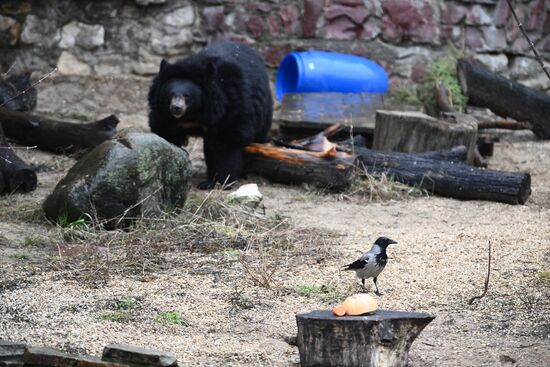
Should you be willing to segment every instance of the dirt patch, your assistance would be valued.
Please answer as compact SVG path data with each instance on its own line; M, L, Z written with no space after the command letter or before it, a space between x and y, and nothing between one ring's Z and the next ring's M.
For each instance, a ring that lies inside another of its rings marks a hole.
M42 218L40 204L75 160L36 151L25 151L20 154L38 169L39 188L31 194L0 197L0 338L56 347L67 351L99 354L107 343L126 343L176 352L181 365L292 365L298 362L298 349L285 343L282 338L296 333L295 313L328 308L344 297L360 290L354 274L340 271L342 265L352 261L381 234L400 241L389 249L389 264L379 279L381 308L430 312L437 316L413 345L410 364L414 366L547 365L550 358L550 283L545 275L550 269L550 143L535 141L529 133L505 133L489 162L490 168L531 172L533 194L524 206L423 196L375 203L359 196L319 192L316 188L279 186L253 177L247 181L259 183L268 217L284 218L297 229L323 234L318 243L297 244L293 249L270 253L258 248L223 247L212 251L193 251L184 246L158 254L168 265L153 272L113 273L106 284L87 283L66 275L66 270L52 270L49 264L59 253L60 231ZM38 111L77 120L94 120L115 112L122 121L121 126L147 129L146 97L149 80L136 78L58 78L40 86ZM488 295L469 307L467 301L482 291L486 270L488 241L493 246L493 266ZM205 177L200 140L192 140L189 148L198 182ZM274 271L266 286L256 281L251 272ZM159 314L176 313L182 322L172 323L159 322ZM198 197L205 194L192 189Z

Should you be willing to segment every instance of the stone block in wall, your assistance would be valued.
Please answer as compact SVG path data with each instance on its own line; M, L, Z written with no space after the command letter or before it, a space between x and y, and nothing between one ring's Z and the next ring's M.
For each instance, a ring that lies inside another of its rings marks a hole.
M151 33L150 46L153 52L158 55L172 56L181 54L188 50L193 43L193 35L191 29L185 28L178 33L174 34L167 34L158 29L153 29Z
M467 47L475 51L504 51L507 47L506 37L504 30L493 25L491 26L476 27L470 26L465 27L464 40L466 47Z
M441 24L446 24L444 25L453 24L457 24L462 22L465 18L468 11L466 7L462 5L452 2L444 1L441 5L440 20Z
M163 58L160 56L153 55L144 48L139 46L137 60L132 61L131 68L133 72L139 75L152 75L157 73L159 69L160 62Z
M136 4L143 6L147 6L153 4L157 5L158 4L162 4L166 3L167 0L135 0Z
M288 35L297 33L299 23L298 21L300 16L300 12L297 7L293 4L290 4L283 6L279 9L278 13L281 20L283 31Z
M195 20L195 16L194 7L190 6L185 6L171 11L167 14L163 16L162 21L163 24L178 28L188 27L194 24Z
M57 62L58 73L61 75L90 75L92 71L91 67L87 64L79 60L76 56L71 53L67 51L63 51L60 56Z
M14 46L18 43L22 30L22 25L18 21L11 17L5 16L0 15L0 47L10 46Z
M226 31L227 27L225 23L225 13L224 6L210 6L202 9L202 13L206 30L210 31L221 32Z
M470 25L478 26L485 25L492 25L493 19L489 12L488 8L484 7L480 5L475 5L470 8L467 12L465 20L465 24Z
M474 54L474 59L478 61L485 66L490 70L497 73L503 73L508 71L508 57L504 54L495 54L497 55L489 54L479 54Z
M317 24L323 11L323 2L316 0L304 0L304 7L302 19L302 35L307 38L313 38L317 33Z
M383 16L383 28L382 35L383 39L392 43L397 43L405 41L411 41L419 43L435 44L439 44L439 19L436 19L436 12L432 3L428 0L424 0L416 2L396 0L387 0L382 2Z
M56 27L56 21L45 18L40 18L33 14L29 14L26 18L22 28L21 41L26 44L39 45L46 47L56 43L60 40L60 31Z
M513 57L510 64L510 70L509 74L512 79L522 79L527 78L538 73L544 73L539 63L534 58L528 57Z
M120 363L104 361L101 358L93 356L79 356L74 367L129 367L129 365Z
M166 352L162 352L155 350L126 345L116 344L112 344L104 347L102 359L105 361L114 361L120 363L126 363L141 366L163 366L161 367L177 366L177 361L174 353Z
M58 45L63 49L68 49L77 46L87 50L91 50L104 44L105 31L103 25L93 25L85 24L77 21L73 21L63 26L61 33L61 39Z

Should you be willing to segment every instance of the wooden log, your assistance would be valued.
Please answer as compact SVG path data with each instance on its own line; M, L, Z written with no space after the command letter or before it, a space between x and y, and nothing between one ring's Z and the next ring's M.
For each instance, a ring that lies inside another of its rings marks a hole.
M0 123L0 193L5 192L16 192L14 191L29 192L37 188L37 176L34 170L25 163L22 159L17 156L13 150L8 144L1 125Z
M468 98L468 103L475 106L486 107L502 117L510 117L516 120L530 122L537 137L544 139L550 139L550 96L544 93L525 86L515 81L496 74L479 64L465 59L459 59L457 66L458 76L463 92Z
M524 204L531 193L531 181L529 173L515 172L507 172L473 167L461 162L439 160L413 153L383 152L376 151L358 147L354 150L367 172L373 174L385 174L400 182L419 187L442 196L468 200L488 200L514 204Z
M375 367L406 366L408 361L408 353L413 342L420 333L435 317L426 313L379 310L372 314L361 316L351 316L337 317L327 310L319 310L296 315L298 331L297 338L297 344L299 349L301 366L370 366Z
M0 108L0 122L3 126L6 137L16 140L28 146L36 146L40 149L56 153L65 152L72 152L80 150L93 148L102 142L113 137L116 132L116 127L119 121L117 117L113 115L98 121L83 124L57 120L23 112L13 111L4 108Z
M287 184L295 184L308 183L326 187L336 190L340 190L349 186L353 179L355 157L348 153L336 151L335 147L328 152L313 152L295 149L277 147L265 144L252 144L245 147L245 173L252 173L266 178L272 181Z
M373 149L381 151L410 152L423 152L442 149L449 149L455 146L464 145L467 149L467 163L473 163L474 161L477 138L477 124L473 118L458 120L451 122L437 119L419 112L408 112L377 110L376 115L376 123L374 134Z

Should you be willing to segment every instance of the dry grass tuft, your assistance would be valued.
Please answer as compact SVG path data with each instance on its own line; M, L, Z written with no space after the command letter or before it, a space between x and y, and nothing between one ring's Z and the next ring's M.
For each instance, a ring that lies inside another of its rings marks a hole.
M428 191L415 186L410 186L400 182L396 181L390 176L383 173L379 175L370 174L363 169L358 168L356 174L356 178L344 196L358 196L374 202L384 202L394 200L405 200L411 198L419 197L428 195Z
M228 256L234 256L248 279L257 286L273 288L275 273L296 261L296 257L307 256L314 252L318 262L333 256L332 233L294 228L286 218L276 215L267 216L263 210L256 210L226 200L227 192L220 190L213 190L204 195L194 192L183 209L178 214L168 214L160 218L142 218L135 220L129 228L106 231L102 223L96 219L69 224L60 228L60 242L57 255L52 259L51 266L58 271L57 276L77 280L92 286L106 284L113 275L127 275L144 276L176 266L181 257L171 255L185 253L189 254L199 252L208 254L221 252Z

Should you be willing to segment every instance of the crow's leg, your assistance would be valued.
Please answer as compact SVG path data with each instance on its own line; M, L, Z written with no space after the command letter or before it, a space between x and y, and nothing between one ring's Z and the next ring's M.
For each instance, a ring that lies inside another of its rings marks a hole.
M366 279L362 278L362 286L363 292L367 293L368 291L366 289L365 284L365 280Z
M374 277L373 279L374 285L375 283L376 290L375 294L379 296L381 295L377 286L377 277Z

